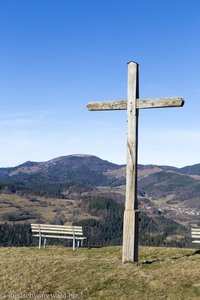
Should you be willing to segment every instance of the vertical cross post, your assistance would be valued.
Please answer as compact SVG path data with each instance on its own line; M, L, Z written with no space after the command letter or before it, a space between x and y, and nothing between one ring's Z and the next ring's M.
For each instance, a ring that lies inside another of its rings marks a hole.
M128 124L127 149L127 156L126 179L126 198L124 215L123 238L123 248L122 261L125 262L131 261L138 262L138 230L139 226L138 221L138 213L137 190L137 163L138 141L138 110L136 105L136 101L139 97L138 80L138 64L134 62L128 62L128 95L127 102Z

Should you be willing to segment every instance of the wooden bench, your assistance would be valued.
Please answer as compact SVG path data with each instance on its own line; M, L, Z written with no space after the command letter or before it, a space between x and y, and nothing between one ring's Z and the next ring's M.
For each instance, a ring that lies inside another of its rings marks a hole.
M76 241L77 243L77 249L79 246L81 241L81 246L83 245L83 241L87 238L83 236L83 233L82 226L73 226L57 225L37 224L31 224L31 228L33 235L33 237L38 237L39 239L39 249L41 248L42 240L43 237L44 239L44 249L45 247L47 238L68 239L73 241L73 250L75 250L76 246Z
M192 227L194 228L191 228L191 235L192 239L196 239L191 242L193 243L200 243L200 228L196 227Z

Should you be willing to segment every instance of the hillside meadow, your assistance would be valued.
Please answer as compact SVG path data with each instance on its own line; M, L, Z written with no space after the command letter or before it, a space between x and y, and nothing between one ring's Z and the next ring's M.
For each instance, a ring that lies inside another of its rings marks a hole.
M196 249L160 248L140 247L140 262L136 264L129 263L121 264L121 247L87 248L80 248L74 251L71 248L50 246L45 249L40 250L36 247L8 248L0 248L0 299L88 299L122 299L126 300L147 299L170 299L168 300L200 299L200 252Z

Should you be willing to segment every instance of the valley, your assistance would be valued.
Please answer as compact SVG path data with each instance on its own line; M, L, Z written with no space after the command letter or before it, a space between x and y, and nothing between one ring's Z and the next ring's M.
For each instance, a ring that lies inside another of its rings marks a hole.
M116 227L118 228L115 243L120 243L122 232L122 225L125 196L125 165L118 165L90 155L71 155L61 157L45 162L28 162L13 168L0 168L0 224L28 224L36 222L58 224L85 224L86 228L93 226L98 232L97 236L104 231L107 225L111 226L110 236L107 237L107 242L112 244L112 231ZM177 236L182 237L182 242L190 237L190 225L200 225L200 165L182 168L177 168L169 166L138 165L138 199L141 218L141 232L150 243L154 242L150 237L156 237L162 240L162 244L170 240L177 241ZM159 224L161 232L156 232L155 228ZM118 217L114 217L117 212ZM97 238L94 243L98 243Z

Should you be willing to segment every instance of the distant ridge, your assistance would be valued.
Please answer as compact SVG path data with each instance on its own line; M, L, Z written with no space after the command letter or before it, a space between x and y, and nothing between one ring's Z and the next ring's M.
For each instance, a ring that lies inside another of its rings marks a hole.
M187 174L196 175L200 175L200 164L194 164L196 165L188 166L184 167L179 169L180 172Z
M21 180L23 180L23 175L30 175L37 174L43 176L45 173L45 181L49 179L52 182L64 182L68 179L70 179L70 175L75 172L84 173L85 176L88 171L98 173L98 175L104 176L106 172L111 172L110 174L112 175L112 171L117 170L123 169L122 177L125 176L124 170L125 164L121 165L109 162L98 157L93 155L85 154L77 153L79 154L73 154L66 156L57 157L47 161L42 162L38 162L28 161L14 167L0 168L0 180L7 178L13 178L20 175L22 177ZM144 173L146 169L146 173L152 173L160 171L166 172L171 171L183 174L190 175L200 175L200 164L179 168L171 166L161 165L145 165L139 164L138 167L140 173ZM118 177L120 173L118 170Z

